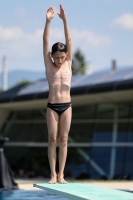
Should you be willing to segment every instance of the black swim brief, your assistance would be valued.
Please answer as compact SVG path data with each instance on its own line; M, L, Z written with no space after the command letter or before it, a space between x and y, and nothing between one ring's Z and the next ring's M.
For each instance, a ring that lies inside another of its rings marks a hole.
M66 110L70 107L71 107L71 102L65 103L49 103L48 101L47 107L53 110L59 115L60 115Z

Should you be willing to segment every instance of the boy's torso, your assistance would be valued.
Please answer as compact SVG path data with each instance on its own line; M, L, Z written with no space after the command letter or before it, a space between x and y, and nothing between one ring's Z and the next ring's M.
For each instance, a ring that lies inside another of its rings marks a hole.
M49 94L48 101L51 103L59 103L70 102L71 100L70 95L71 77L72 76L71 65L70 67L67 61L65 61L65 62L60 68L56 66L53 64L46 68L46 76L48 81L49 87Z

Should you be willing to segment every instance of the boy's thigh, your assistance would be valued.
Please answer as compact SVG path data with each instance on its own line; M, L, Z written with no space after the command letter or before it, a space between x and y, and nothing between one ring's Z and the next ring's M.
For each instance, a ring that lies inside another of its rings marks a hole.
M51 134L55 134L56 133L57 135L58 129L59 117L57 113L51 109L49 108L47 108L46 117L47 123L48 133Z
M69 107L68 109L63 112L60 116L59 125L59 134L69 133L71 123L72 113L72 107Z

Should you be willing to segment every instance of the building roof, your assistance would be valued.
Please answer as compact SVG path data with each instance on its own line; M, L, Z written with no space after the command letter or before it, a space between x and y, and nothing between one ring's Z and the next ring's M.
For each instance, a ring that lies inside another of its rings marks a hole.
M71 91L71 95L79 95L97 93L104 92L108 92L122 90L126 90L133 89L133 67L132 67L120 70L116 70L100 72L96 72L92 74L82 75L76 75L72 77ZM49 90L47 81L46 79L42 79L31 83L23 84L15 86L6 91L1 93L0 96L0 103L19 101L31 100L47 98Z

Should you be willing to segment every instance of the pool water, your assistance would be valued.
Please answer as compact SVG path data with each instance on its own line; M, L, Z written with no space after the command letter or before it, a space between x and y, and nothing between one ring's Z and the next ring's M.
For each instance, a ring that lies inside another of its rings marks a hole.
M0 200L67 200L69 199L65 198L59 196L55 194L49 193L48 192L43 190L42 191L36 190L38 191L30 190L9 190L7 191L0 191Z
M37 190L7 190L3 191L0 191L0 200L68 200L68 199L57 195L52 193L50 193L44 190L39 190L41 191ZM128 191L124 190L124 191L133 193L133 191Z

